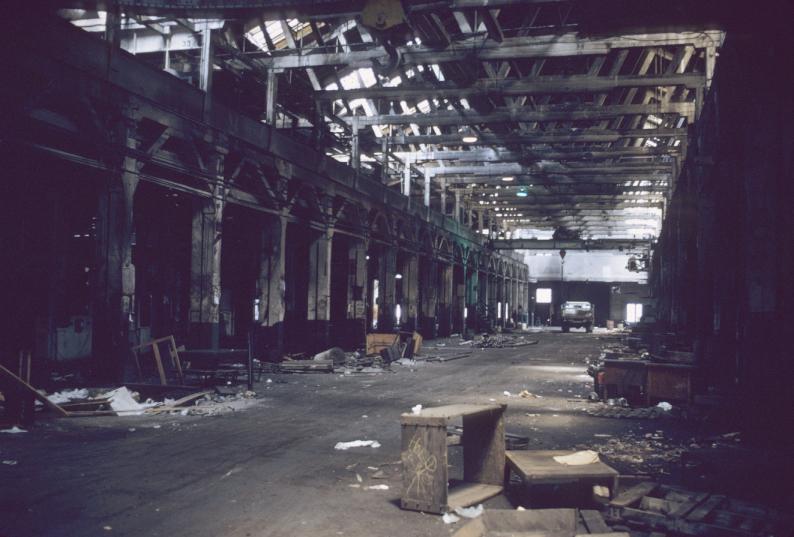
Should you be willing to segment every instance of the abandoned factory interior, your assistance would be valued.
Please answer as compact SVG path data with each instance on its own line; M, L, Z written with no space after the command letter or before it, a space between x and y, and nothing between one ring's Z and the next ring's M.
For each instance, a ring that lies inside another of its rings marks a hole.
M585 537L794 537L794 302L794 41L792 0L440 0L7 0L0 23L0 154L2 334L0 338L0 537Z

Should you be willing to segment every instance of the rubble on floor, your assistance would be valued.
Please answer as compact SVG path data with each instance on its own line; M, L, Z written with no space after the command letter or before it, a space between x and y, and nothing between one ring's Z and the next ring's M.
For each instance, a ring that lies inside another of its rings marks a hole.
M624 419L655 419L663 417L671 417L675 415L671 411L659 406L634 408L616 404L611 404L607 403L593 403L585 409L586 414L597 417Z
M161 414L202 415L206 416L217 415L238 411L257 404L255 392L246 390L237 392L223 393L218 389L198 391L177 399L165 398L161 401L156 401L150 398L142 401L139 393L123 386L109 391L83 388L60 391L46 396L49 401L63 409L66 416L135 416Z
M665 475L669 473L668 469L671 464L676 464L680 461L682 454L686 449L686 445L666 439L661 430L653 433L628 433L619 438L609 438L603 443L584 446L600 454L608 461L615 463L634 474L659 475Z
M489 348L512 348L533 345L540 343L538 339L530 339L523 335L507 334L496 334L492 335L484 334L473 340L472 346L482 349Z

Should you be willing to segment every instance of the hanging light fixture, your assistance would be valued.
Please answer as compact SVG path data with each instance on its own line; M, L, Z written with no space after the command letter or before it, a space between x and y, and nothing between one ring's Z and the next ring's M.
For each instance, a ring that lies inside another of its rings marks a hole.
M515 180L514 176L505 176L501 178L503 182L511 182Z
M459 133L461 134L461 138L464 143L476 143L479 139L477 133L470 127L466 126L459 129Z
M528 192L524 187L516 192L516 196L519 197L526 197L528 196Z

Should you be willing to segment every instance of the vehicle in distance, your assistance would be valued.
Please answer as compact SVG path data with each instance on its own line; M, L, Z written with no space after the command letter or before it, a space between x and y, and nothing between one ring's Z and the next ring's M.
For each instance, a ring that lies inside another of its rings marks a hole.
M569 332L571 327L584 327L587 333L592 332L594 321L594 307L590 302L576 301L568 301L562 304L561 311L561 324L563 332Z

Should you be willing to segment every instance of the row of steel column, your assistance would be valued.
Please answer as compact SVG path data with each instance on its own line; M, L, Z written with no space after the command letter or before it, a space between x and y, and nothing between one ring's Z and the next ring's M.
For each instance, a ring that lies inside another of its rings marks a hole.
M258 252L252 327L263 331L271 349L283 349L287 338L302 337L284 329L289 319L304 332L314 350L339 340L339 331L356 331L362 342L365 331L416 330L429 339L523 321L517 313L527 311L527 282L501 274L496 274L470 263L441 258L428 252L416 252L368 237L355 236L331 226L316 228L296 221L286 214L257 214L257 240L249 246ZM93 347L104 376L118 376L121 365L105 357L124 356L130 345L135 320L131 313L135 299L135 267L132 262L134 226L133 203L138 181L136 173L120 172L109 177L100 194L97 227L98 273L92 299L92 315L94 319ZM193 348L216 349L220 346L222 293L229 286L239 286L238 281L226 280L221 270L224 236L225 195L220 185L210 198L192 198L189 294L189 313L186 343ZM308 272L308 276L296 279L288 271ZM288 229L294 229L301 245L289 238ZM136 162L125 162L122 170L134 170ZM301 248L292 252L292 266L287 263L290 248ZM221 179L220 159L213 164ZM288 287L287 281L299 281Z

